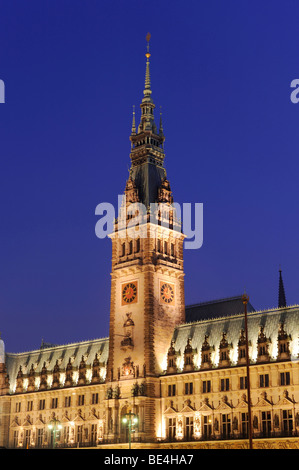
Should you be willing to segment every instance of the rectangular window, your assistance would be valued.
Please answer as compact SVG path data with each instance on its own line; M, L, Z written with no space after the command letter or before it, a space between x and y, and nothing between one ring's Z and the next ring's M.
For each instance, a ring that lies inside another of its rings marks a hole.
M230 415L226 414L222 414L222 437L225 438L230 436L231 428L231 420Z
M77 428L77 443L81 443L82 442L83 434L83 425L79 425Z
M269 411L262 411L261 416L262 431L264 436L266 436L270 434L271 432L271 412Z
M193 435L193 417L186 417L186 427L185 436L187 440L191 439Z
M204 417L203 415L203 435L205 440L209 439L212 433L212 420L211 416L209 416L205 415Z
M79 395L78 398L78 406L83 406L84 404L85 395Z
M241 413L241 429L242 437L248 437L248 413Z
M263 374L261 375L260 376L260 387L269 387L269 374Z
M65 407L70 407L71 405L71 396L66 396L65 399Z
M92 404L98 404L98 393L94 393L93 395L92 393Z
M25 432L25 437L23 446L26 448L29 448L30 444L31 431L30 429L26 429Z
M290 372L282 372L284 373L280 373L280 385L290 385Z
M27 404L27 411L32 411L33 409L33 401L28 401Z
M169 440L171 440L175 439L176 431L176 418L169 418L168 421L168 436Z
M18 431L15 430L13 434L13 447L15 447L15 449L18 445Z
M58 398L52 398L51 404L51 408L54 409L58 407Z
M68 426L64 426L63 429L63 438L65 443L69 443L69 441L70 427Z
M202 393L207 393L211 392L211 381L209 380L207 380L202 382Z
M42 446L43 442L44 429L42 428L38 428L37 433L37 446L40 447Z
M170 384L172 385L168 385L168 396L175 396L176 394L176 385L174 384Z
M91 440L93 444L97 443L97 426L96 424L92 424L91 427Z
M171 243L171 256L173 256L174 258L175 254L175 248L173 243Z
M39 402L39 410L44 410L45 408L45 399L41 399Z
M16 402L15 412L18 413L21 411L21 402Z
M247 376L243 376L241 377L240 378L240 389L247 389Z
M288 434L292 432L293 428L293 421L292 414L292 410L283 410L282 414L283 420L283 429L284 433Z
M189 395L193 394L193 383L185 383L185 395Z
M225 379L221 379L221 388L220 386L221 391L229 391L230 387L229 380L229 378L223 378Z

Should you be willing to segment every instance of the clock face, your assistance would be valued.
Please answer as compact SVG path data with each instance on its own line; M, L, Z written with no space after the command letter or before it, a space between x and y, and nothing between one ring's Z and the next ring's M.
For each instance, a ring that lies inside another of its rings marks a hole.
M174 302L174 287L171 285L167 283L161 283L160 292L160 298L163 303L169 304L173 304Z
M137 300L137 283L135 282L131 282L122 286L122 305L131 304L136 302Z

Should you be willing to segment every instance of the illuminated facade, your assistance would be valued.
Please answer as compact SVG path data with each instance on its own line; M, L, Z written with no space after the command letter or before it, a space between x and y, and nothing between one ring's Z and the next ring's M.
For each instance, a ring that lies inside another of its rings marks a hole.
M248 413L244 316L241 309L218 316L216 303L210 305L215 318L185 317L183 250L184 236L172 205L173 199L164 164L164 136L161 118L158 129L155 123L150 77L149 56L147 51L144 96L142 100L140 125L136 127L134 112L131 137L131 168L125 191L125 198L112 235L111 305L109 338L99 339L60 346L44 344L38 350L16 354L5 354L4 342L0 339L0 446L12 448L73 447L126 447L130 437L135 448L244 448L248 446ZM299 448L299 371L298 362L299 306L287 307L284 301L277 309L248 313L248 329L253 438L255 448ZM137 237L134 224L125 232L128 222L135 218L128 211L129 205L141 203L147 208L152 204L159 203L154 222L147 210L139 220ZM136 419L129 434L128 420L131 412Z

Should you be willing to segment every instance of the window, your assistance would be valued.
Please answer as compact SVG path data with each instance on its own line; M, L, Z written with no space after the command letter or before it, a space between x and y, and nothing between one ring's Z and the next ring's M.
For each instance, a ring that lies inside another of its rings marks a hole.
M220 355L220 360L222 361L227 360L227 351L222 351Z
M139 237L136 241L136 253L139 253L140 251L140 239Z
M239 352L239 359L247 357L246 356L246 348L244 347L240 347Z
M176 394L176 385L174 384L170 384L172 385L168 385L168 396L175 396Z
M168 437L170 440L175 439L176 431L176 419L174 418L169 418L168 421Z
M185 365L191 365L192 363L192 359L190 355L187 355L185 359Z
M175 367L175 362L173 358L172 358L170 359L169 359L168 363L169 367Z
M229 380L229 378L223 378L225 379L221 379L221 383L220 386L221 384L220 390L223 391L229 391L230 387Z
M168 242L164 241L164 252L167 256L168 250L168 248L167 243Z
M91 439L92 443L94 443L95 444L97 440L97 426L96 424L92 424L91 427Z
M45 408L45 399L41 399L39 402L39 410L44 410Z
M98 404L98 393L94 393L93 395L92 393L92 404Z
M133 244L132 239L129 243L129 254L130 256L133 252Z
M263 411L261 415L261 422L263 435L267 436L271 431L271 412L269 411Z
M193 394L193 383L185 383L185 395L189 395Z
M37 446L40 447L41 447L43 443L44 429L42 428L38 428L37 433Z
M240 389L247 389L247 376L243 376L241 377L240 378Z
M204 439L209 439L212 433L212 421L211 416L204 416L203 419L203 433Z
M282 414L282 418L283 432L288 434L288 433L292 432L293 428L292 410L283 410Z
M85 396L83 395L79 395L78 398L78 406L83 406L84 404L84 400Z
M17 447L18 445L18 432L16 429L13 434L13 447Z
M51 404L51 408L54 409L58 407L58 398L52 398Z
M226 414L222 414L222 437L227 437L230 435L231 429L231 420L230 415Z
M65 443L68 443L69 441L70 427L68 426L64 426L63 431L63 439Z
M83 425L79 425L77 428L77 443L81 443L82 442L83 434Z
M30 429L26 429L25 431L25 435L24 444L23 444L25 448L28 448L30 445L31 430Z
M207 380L202 382L202 393L207 393L211 392L211 381L209 380Z
M21 411L21 402L16 402L15 412L17 413Z
M209 353L203 353L203 362L207 362L205 363L209 362L210 358L210 357Z
M243 437L248 437L248 413L241 413L241 432Z
M260 375L260 387L269 387L269 374L262 374L264 375Z
M185 436L187 440L191 438L192 438L193 434L193 417L186 417L186 431Z
M70 407L71 405L71 396L66 396L65 399L65 407Z
M290 372L282 372L284 373L280 373L280 385L290 385Z
M173 243L171 243L171 256L173 256L174 258L175 254L175 248Z
M27 404L27 411L32 411L33 409L33 401L28 401Z
M125 256L125 243L122 243L122 254L121 255L122 257Z

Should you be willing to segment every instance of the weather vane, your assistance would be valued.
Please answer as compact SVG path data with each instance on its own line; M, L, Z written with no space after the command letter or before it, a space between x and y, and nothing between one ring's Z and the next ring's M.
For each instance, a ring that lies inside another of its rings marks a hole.
M149 48L149 43L151 36L152 35L148 32L146 37L147 45L147 52L146 57L148 58L150 57Z

